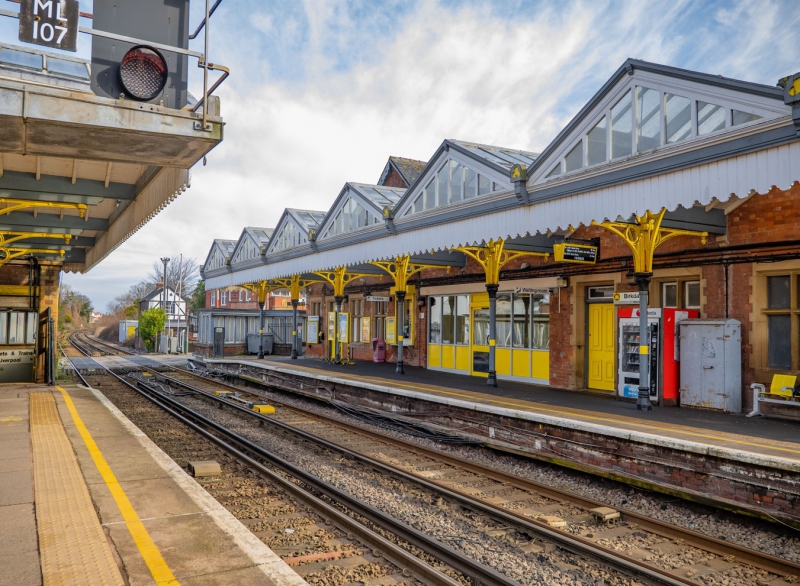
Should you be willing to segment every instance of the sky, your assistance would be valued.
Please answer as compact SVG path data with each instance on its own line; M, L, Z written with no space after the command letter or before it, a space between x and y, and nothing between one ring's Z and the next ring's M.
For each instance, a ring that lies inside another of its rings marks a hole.
M211 19L209 60L230 67L231 75L218 91L225 125L223 142L192 170L192 187L86 275L64 274L64 281L91 298L97 310L150 273L153 262L161 256L183 254L203 263L214 238L238 239L244 226L274 227L286 206L327 211L346 181L376 183L390 155L427 161L444 139L451 138L540 152L628 57L771 85L800 69L795 49L800 41L800 6L796 0L543 1L487 0L224 0ZM16 43L16 21L0 17L0 40ZM190 62L190 92L202 95L202 76ZM193 0L190 30L202 19L203 3ZM80 35L78 55L90 55L89 36ZM92 3L81 0L81 10L91 13ZM12 9L13 3L0 0L0 8Z

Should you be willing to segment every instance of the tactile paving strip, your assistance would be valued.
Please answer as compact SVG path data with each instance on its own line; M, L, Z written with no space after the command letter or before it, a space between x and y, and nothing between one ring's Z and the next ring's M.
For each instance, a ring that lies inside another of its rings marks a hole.
M54 398L50 392L32 392L30 396L30 419L33 456L35 503L41 562L44 586L113 585L120 586L124 583L96 514L76 458L59 416Z

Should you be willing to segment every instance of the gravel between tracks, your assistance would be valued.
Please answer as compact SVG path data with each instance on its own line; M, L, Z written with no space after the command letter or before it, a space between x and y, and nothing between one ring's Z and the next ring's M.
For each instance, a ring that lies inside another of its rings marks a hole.
M257 389L258 394L357 426L411 442L511 474L606 503L612 507L622 507L653 518L795 562L800 563L800 531L779 525L774 526L656 493L649 492L577 472L540 463L535 460L503 454L483 447L443 443L417 437L372 425L319 402L284 393ZM254 388L248 387L248 391L256 392Z

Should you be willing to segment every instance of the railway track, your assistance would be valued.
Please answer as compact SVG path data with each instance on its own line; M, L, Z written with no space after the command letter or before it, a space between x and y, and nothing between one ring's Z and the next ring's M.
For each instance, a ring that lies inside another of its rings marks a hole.
M488 516L505 528L493 528L494 533L510 530L533 537L527 545L528 552L546 551L548 543L637 576L649 582L677 584L784 584L800 574L800 566L791 562L626 511L612 510L600 503L494 470L414 444L362 429L291 405L281 404L277 412L266 417L249 410L243 402L262 401L259 395L181 370L169 374L150 372L151 380L156 379L157 385L144 381L154 400L173 404L172 408L197 421L209 418L180 403L189 400L167 397L176 388L193 397L192 401L205 401L234 410L242 417L253 418L262 426L271 426L310 442L441 494L464 507ZM239 394L219 397L216 392Z

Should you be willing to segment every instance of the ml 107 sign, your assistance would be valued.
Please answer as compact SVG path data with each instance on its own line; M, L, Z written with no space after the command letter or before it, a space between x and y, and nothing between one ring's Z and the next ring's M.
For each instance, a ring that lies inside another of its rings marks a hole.
M77 51L77 38L79 23L79 0L20 0L20 10L19 41L36 44L58 49L73 51Z
M562 243L553 244L554 250L554 258L556 262L560 262L584 264L595 264L598 256L598 247L589 245Z

